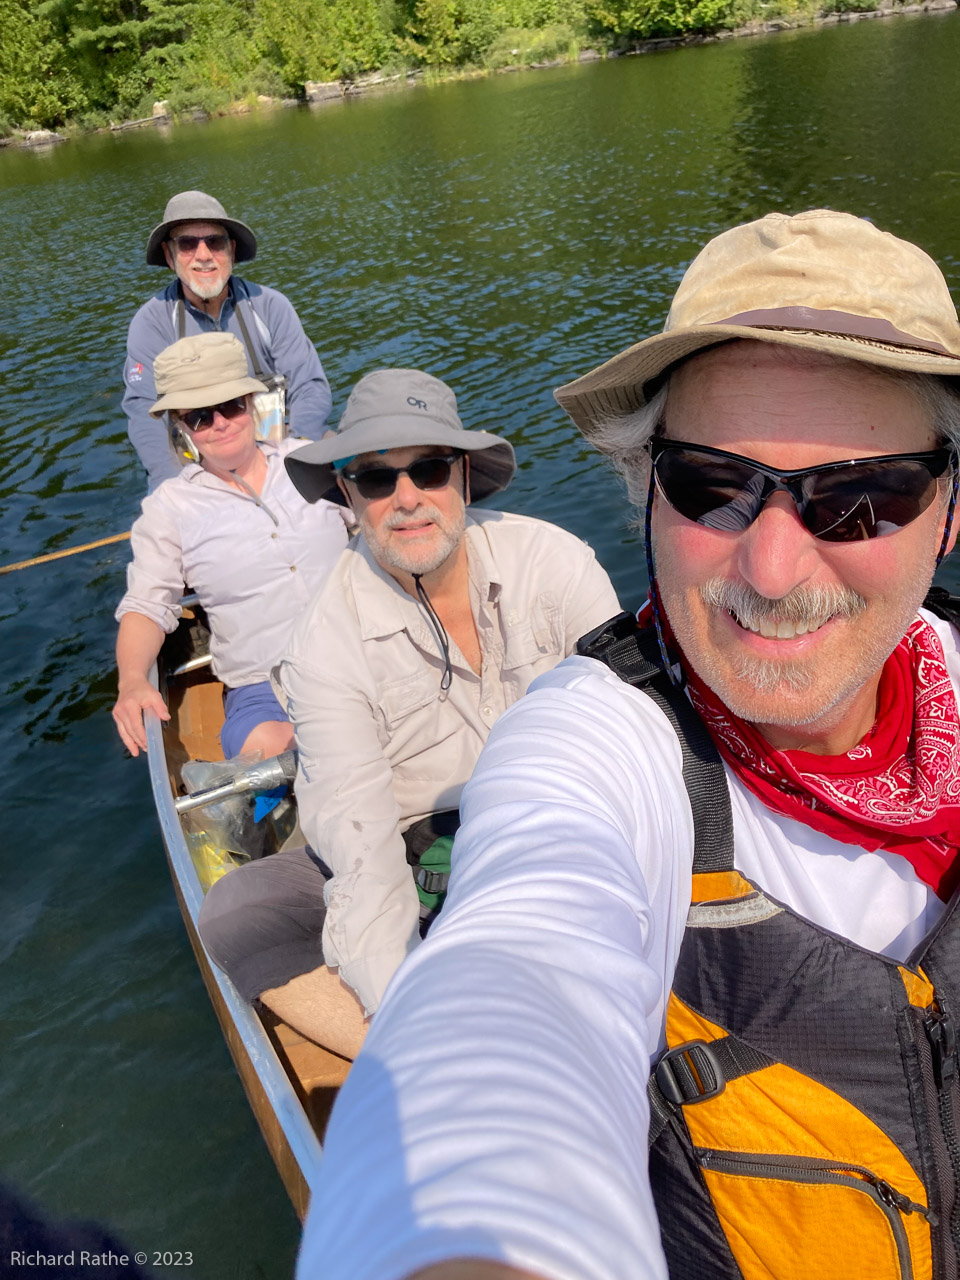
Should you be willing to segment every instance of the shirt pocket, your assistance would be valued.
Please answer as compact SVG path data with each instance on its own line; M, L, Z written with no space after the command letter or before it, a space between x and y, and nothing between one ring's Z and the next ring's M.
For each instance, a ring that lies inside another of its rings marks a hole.
M540 671L549 669L564 656L565 638L561 609L558 600L552 592L542 592L533 601L525 617L504 627L504 642L503 671L516 671L525 667L535 667Z
M380 690L380 710L388 733L393 736L414 713L421 711L438 699L440 693L438 680L430 671L420 671L383 684Z
M465 743L476 741L462 715L441 695L439 672L426 671L382 685L380 692L380 711L383 718L383 749L391 767L394 793L404 815L427 812L436 807L439 798L455 780L462 786L479 752L479 743L470 751ZM469 753L469 763L464 762L464 751Z

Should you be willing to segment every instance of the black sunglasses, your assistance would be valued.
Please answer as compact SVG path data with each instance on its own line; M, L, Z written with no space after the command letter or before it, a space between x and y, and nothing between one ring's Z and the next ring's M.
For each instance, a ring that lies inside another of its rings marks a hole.
M664 499L681 515L708 528L739 533L750 526L774 491L788 492L804 525L812 535L829 542L849 542L893 534L915 520L931 505L938 491L937 480L948 470L954 458L952 449L942 448L926 452L887 455L829 463L802 470L780 471L742 456L706 446L654 436L649 445L656 485Z
M224 233L214 233L207 235L186 235L171 237L171 242L178 251L186 255L194 254L201 243L204 243L211 252L217 253L226 251L230 243L230 238Z
M356 485L359 493L364 499L378 499L388 497L394 493L399 476L405 473L419 490L432 490L442 488L449 483L452 467L461 454L457 452L417 459L407 467L396 468L378 465L367 465L353 471L343 470L340 474L346 479Z
M243 414L247 409L246 396L240 396L213 406L187 410L176 414L177 420L193 432L207 429L213 425L214 414L218 413L227 420L234 420Z

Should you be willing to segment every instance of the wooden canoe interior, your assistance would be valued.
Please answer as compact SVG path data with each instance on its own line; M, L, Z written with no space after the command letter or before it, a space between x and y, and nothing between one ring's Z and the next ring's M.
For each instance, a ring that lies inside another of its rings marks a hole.
M165 690L171 718L164 729L166 759L174 793L183 793L179 770L188 759L223 760L218 734L223 720L222 685L205 669L168 679ZM349 1061L308 1040L263 1007L257 1007L259 1018L321 1142L335 1096L351 1065ZM265 1140L299 1216L304 1216L310 1194L249 1058L239 1038L177 887L177 894L193 948L228 1045Z

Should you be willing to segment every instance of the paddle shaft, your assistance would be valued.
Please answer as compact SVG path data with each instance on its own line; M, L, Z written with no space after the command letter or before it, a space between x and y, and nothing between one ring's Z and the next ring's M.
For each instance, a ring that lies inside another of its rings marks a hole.
M55 560L129 539L130 531L114 535L82 545L50 553L20 562L0 566L0 575L5 574L50 561Z

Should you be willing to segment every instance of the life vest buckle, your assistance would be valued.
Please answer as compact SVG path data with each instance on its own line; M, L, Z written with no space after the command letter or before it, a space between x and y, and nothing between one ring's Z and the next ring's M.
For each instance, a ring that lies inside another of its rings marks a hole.
M435 871L419 865L413 874L416 882L426 893L441 893L446 892L449 880L449 872Z
M661 1093L666 1100L676 1106L696 1104L718 1096L724 1091L726 1082L719 1060L712 1046L703 1040L694 1040L675 1047L664 1053L657 1064L654 1075Z

